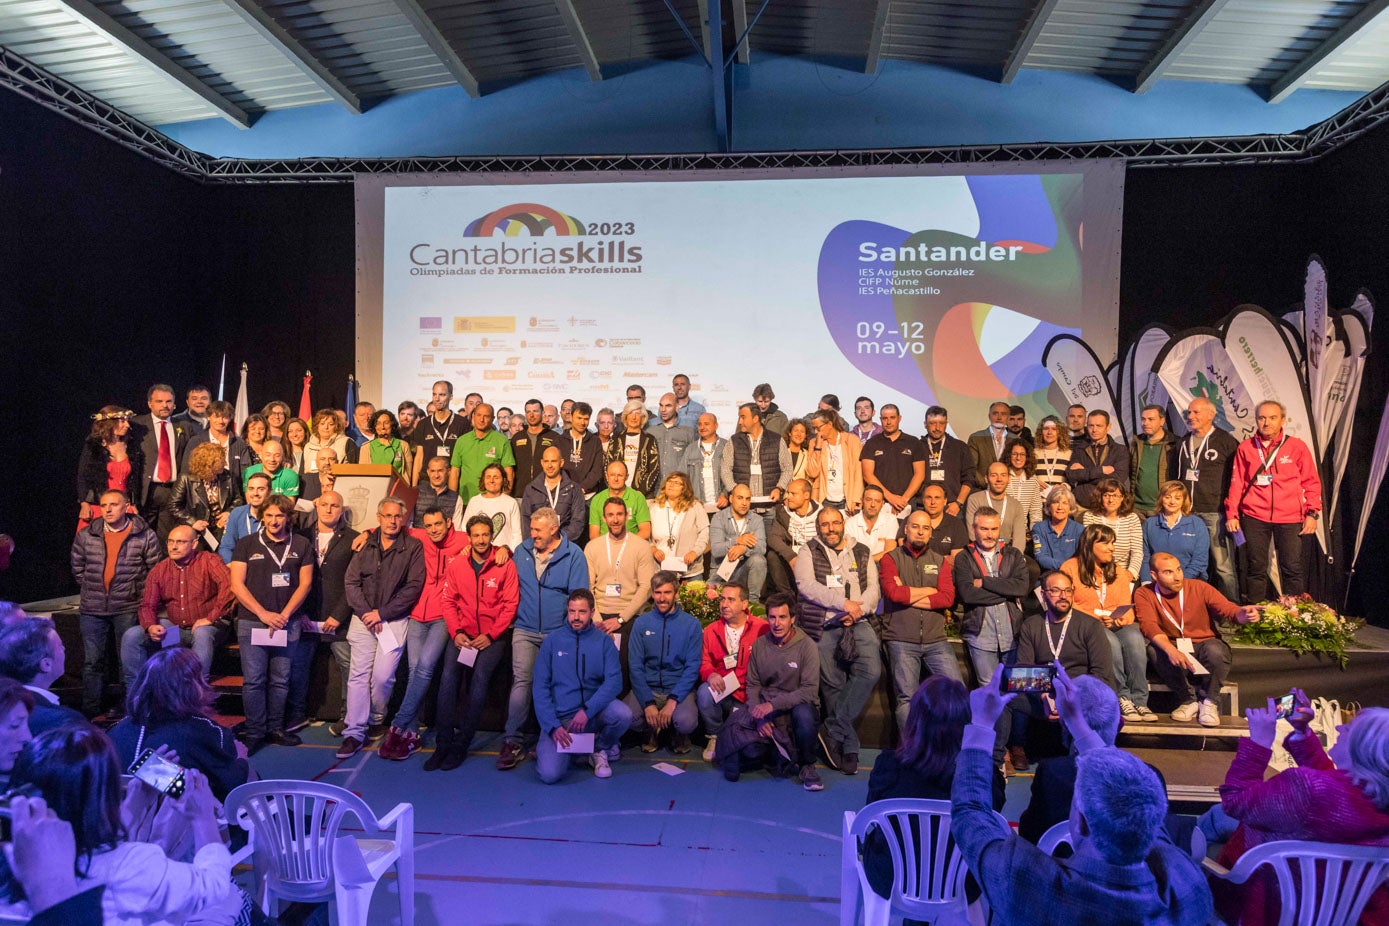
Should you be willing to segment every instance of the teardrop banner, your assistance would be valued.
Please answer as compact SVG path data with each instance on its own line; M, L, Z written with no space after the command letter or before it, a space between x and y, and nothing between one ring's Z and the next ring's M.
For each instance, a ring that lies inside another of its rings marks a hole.
M1123 423L1118 414L1114 397L1102 365L1092 349L1083 341L1073 335L1063 334L1050 339L1042 354L1042 363L1069 404L1083 405L1088 411L1104 410L1109 416L1111 421L1120 431L1120 439L1126 443L1128 435L1124 431Z
M1348 463L1364 368L1370 349L1369 325L1356 309L1350 309L1337 314L1337 321L1347 345L1345 359L1341 365L1345 374L1345 386L1341 386L1339 376L1332 393L1344 393L1336 419L1331 425L1331 446L1324 451L1327 458L1327 469L1331 474L1331 500L1327 516L1334 520L1337 516L1340 491Z
M1153 369L1179 412L1184 411L1193 398L1206 398L1214 404L1216 412L1214 425L1232 433L1238 441L1246 439L1255 429L1254 400L1233 367L1218 329L1190 329L1173 337L1153 361Z
M1259 306L1241 305L1225 321L1224 345L1232 367L1255 402L1278 401L1285 408L1284 432L1303 441L1311 449L1314 461L1322 460L1316 426L1312 416L1312 403L1307 386L1298 370L1294 354L1277 319ZM1317 521L1317 536L1322 549L1326 551L1326 521ZM1322 507L1325 508L1326 480L1322 480ZM1323 349L1321 358L1324 363L1328 356Z
M1335 370L1329 371L1325 356L1333 335L1327 293L1327 275L1325 266L1316 254L1309 256L1304 287L1304 300L1302 326L1306 373L1306 382L1311 395L1321 395Z
M1171 340L1174 332L1163 324L1151 324L1142 328L1135 340L1133 360L1127 371L1127 380L1124 387L1122 401L1131 419L1131 433L1138 433L1142 410L1145 405L1158 405L1167 410L1170 404L1170 397L1160 378L1153 372L1153 362ZM1180 418L1180 413L1175 416L1169 415L1169 429L1180 435L1186 429L1175 427Z

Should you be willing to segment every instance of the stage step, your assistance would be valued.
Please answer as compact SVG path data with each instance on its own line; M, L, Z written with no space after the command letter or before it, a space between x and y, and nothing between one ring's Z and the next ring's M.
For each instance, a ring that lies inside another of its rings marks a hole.
M1173 721L1170 714L1159 714L1159 721L1155 723L1125 723L1118 732L1124 736L1167 736L1240 738L1249 736L1248 723L1243 717L1221 716L1219 727L1205 727L1194 721L1186 722Z
M1241 716L1239 704L1239 691L1237 682L1227 680L1220 689L1219 694L1228 700L1228 714L1237 717ZM1163 683L1149 681L1149 691L1170 693L1171 689Z

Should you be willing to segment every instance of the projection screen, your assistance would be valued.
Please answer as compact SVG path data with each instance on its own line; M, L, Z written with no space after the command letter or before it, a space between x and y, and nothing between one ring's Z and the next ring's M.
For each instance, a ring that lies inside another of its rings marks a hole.
M566 397L620 409L628 384L641 383L653 408L677 372L692 378L692 395L718 415L725 436L756 383L770 382L788 415L806 414L826 392L837 394L850 424L856 396L899 405L905 430L918 434L927 405L946 405L957 434L984 426L989 402L1001 399L1028 409L1030 423L1052 410L1042 348L1057 333L1078 334L1106 364L1116 353L1123 165L1099 161L842 170L470 175L361 175L357 180L357 370L361 396L392 408L407 397L424 405L434 380L453 381L459 403L468 391L519 411L528 397L557 405Z

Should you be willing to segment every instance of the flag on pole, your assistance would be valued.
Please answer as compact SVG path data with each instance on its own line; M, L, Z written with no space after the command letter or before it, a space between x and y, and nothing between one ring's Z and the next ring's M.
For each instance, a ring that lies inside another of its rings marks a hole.
M233 429L239 429L250 415L247 387L247 363L242 363L240 371L240 382L235 404Z
M224 401L225 378L226 356L225 351L222 358L219 376L219 385L217 397L218 402Z
M298 417L305 422L311 421L313 414L310 393L310 386L312 378L311 371L306 371L303 378L303 384L298 413Z
M345 411L348 423L345 433L359 445L365 442L366 438L356 426L354 412L357 401L357 391L355 378L349 374L345 405Z

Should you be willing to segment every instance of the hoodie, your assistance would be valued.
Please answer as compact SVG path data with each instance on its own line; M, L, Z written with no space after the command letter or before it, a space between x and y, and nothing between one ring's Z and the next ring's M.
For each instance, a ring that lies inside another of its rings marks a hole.
M533 669L533 702L543 737L548 735L583 709L589 718L597 718L618 695L622 687L621 663L617 648L608 635L592 624L582 631L573 631L566 622L565 626L550 633L542 644Z

